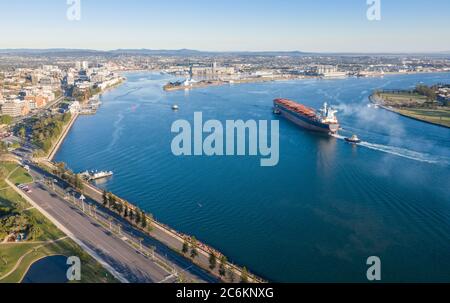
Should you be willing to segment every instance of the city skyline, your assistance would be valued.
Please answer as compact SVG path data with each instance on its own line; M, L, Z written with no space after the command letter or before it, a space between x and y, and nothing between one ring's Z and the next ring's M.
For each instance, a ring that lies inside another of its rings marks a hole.
M260 1L256 3L240 3L233 1L212 4L205 1L184 2L176 0L167 5L162 1L122 3L118 1L98 1L94 3L81 0L80 21L70 21L66 15L71 5L65 1L47 0L36 3L28 1L17 1L13 3L0 2L0 26L2 34L0 49L41 49L58 48L108 50L119 49L191 49L216 52L245 51L294 51L328 53L425 53L450 51L450 38L447 30L450 26L446 13L450 10L450 3L442 0L436 1L431 6L421 1L381 1L381 21L369 21L367 17L368 3L364 0L346 0L337 4L327 0L313 2L299 1Z

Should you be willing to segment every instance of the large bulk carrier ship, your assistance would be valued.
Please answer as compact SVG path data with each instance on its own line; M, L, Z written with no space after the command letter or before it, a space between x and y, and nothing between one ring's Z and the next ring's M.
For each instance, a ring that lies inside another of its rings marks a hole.
M310 130L334 134L337 133L340 127L339 122L336 116L337 111L331 108L325 103L323 108L318 111L288 99L281 99L274 99L274 113L281 115L296 124Z

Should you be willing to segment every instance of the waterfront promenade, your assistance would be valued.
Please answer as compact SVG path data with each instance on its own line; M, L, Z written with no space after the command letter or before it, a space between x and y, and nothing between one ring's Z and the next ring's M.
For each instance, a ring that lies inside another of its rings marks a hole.
M103 218L105 222L109 218L114 218L117 226L121 225L121 230L128 233L137 239L141 238L144 239L143 244L149 247L159 246L160 254L163 259L170 261L176 260L184 264L190 264L189 269L195 272L204 270L209 271L209 261L210 253L213 251L219 260L221 253L199 242L197 250L199 254L195 260L188 259L181 255L181 250L186 239L191 237L182 234L157 221L150 217L146 221L151 222L153 229L149 235L137 229L126 220L114 212L103 207L103 192L94 186L87 182L83 182L83 193L88 199L88 203L95 204L93 205L107 215ZM233 272L237 282L242 274L242 268L231 263L227 262L226 267ZM211 281L219 282L222 279L217 268L211 272ZM51 161L42 161L38 164L47 166L47 170L53 171L57 168ZM264 282L262 279L252 274L248 274L248 281L252 283ZM127 203L129 210L137 208L134 205ZM58 184L64 184L64 181L58 180ZM69 184L65 184L63 188L68 188ZM63 191L62 187L60 190Z
M145 283L168 283L181 281L198 282L218 282L215 278L176 254L151 238L134 230L131 226L113 217L104 209L91 207L95 202L89 199L84 201L78 200L79 196L73 196L71 200L64 196L66 185L61 179L51 187L44 181L54 177L38 167L30 164L30 172L35 182L29 185L32 192L27 194L23 193L12 184L15 190L85 250L117 278L120 282ZM142 239L142 244L138 243L136 239Z

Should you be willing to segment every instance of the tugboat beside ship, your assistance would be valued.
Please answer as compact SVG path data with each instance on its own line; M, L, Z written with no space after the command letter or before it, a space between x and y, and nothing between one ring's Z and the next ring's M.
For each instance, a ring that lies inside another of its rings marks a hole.
M345 141L352 144L357 144L362 142L357 135L353 135L350 137L345 138Z

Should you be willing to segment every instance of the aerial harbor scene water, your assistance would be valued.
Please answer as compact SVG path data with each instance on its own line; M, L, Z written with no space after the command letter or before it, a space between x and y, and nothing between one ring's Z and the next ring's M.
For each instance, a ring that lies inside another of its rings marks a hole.
M438 296L438 287L450 284L450 2L446 0L366 0L162 1L74 0L0 1L0 138L0 296L13 295L16 302L24 294L82 301L95 296L133 299L137 296L159 302L294 302L303 300L310 292L318 299L325 295L362 298L352 289L359 288L373 299L391 286L411 295L427 286L427 296ZM51 284L46 291L40 284ZM57 294L62 286L64 298Z
M372 105L368 97L377 89L410 89L421 83L429 85L450 82L450 73L395 75L374 78L314 79L207 87L188 91L164 92L163 87L173 76L157 73L133 72L122 74L128 79L123 85L104 94L101 99L103 105L96 115L79 117L54 160L66 162L73 171L81 172L92 169L113 170L114 177L99 182L98 186L113 192L153 214L155 218L216 248L228 256L231 261L248 266L251 270L266 279L279 282L294 282L365 281L360 269L369 255L379 255L384 261L384 278L389 281L432 282L449 280L450 266L448 236L450 232L450 177L450 129L411 119ZM202 111L205 119L280 120L280 161L276 167L261 167L254 157L175 157L171 151L171 124L178 119L192 120L194 112ZM272 113L273 99L280 97L295 100L313 108L320 108L325 101L336 109L342 129L334 136L308 131ZM349 144L342 139L356 133L362 141L358 146ZM174 104L179 106L178 112L171 109Z

